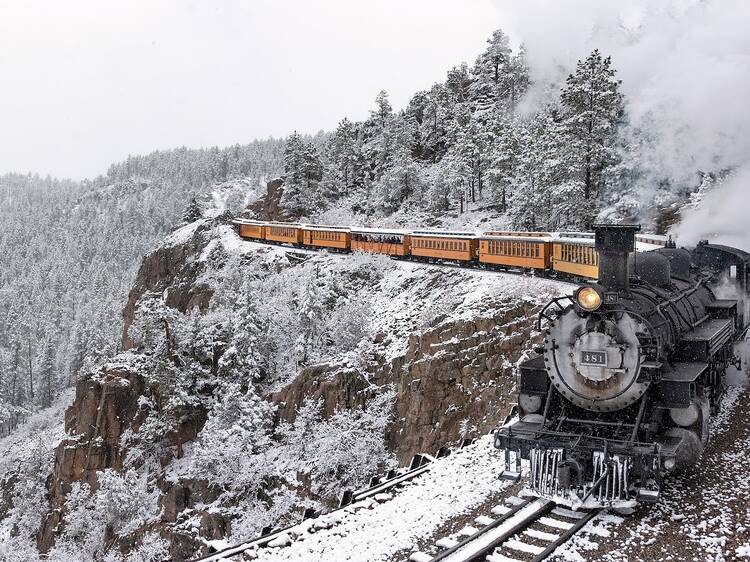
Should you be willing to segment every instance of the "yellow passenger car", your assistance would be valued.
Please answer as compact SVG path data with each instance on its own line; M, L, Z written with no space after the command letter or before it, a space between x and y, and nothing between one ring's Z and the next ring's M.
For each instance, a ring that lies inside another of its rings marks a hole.
M569 274L574 276L594 279L598 279L599 256L595 249L595 243L593 239L589 238L562 238L557 238L552 241L552 269L556 271Z
M468 262L478 259L478 250L479 240L474 233L464 232L430 231L413 231L411 235L411 255L419 257L453 260Z
M301 225L289 223L267 223L265 227L265 234L264 239L269 241L282 243L295 244L302 244L302 230Z
M320 225L304 225L302 228L302 243L307 246L332 248L342 250L349 250L350 244L350 229L347 227L343 227Z
M409 255L410 249L410 237L407 231L358 228L353 228L351 232L351 250L372 253L378 253L393 256L405 256Z
M237 226L237 230L240 237L248 239L265 239L265 231L266 223L261 221L257 221L245 219L238 219L232 222Z
M551 234L542 232L487 232L482 235L479 242L479 261L486 264L544 270L549 269L551 264Z

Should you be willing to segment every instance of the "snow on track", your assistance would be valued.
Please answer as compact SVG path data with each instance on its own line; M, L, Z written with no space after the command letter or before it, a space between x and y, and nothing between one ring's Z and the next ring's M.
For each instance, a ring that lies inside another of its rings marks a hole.
M445 521L468 511L480 504L488 497L510 484L498 480L501 465L499 453L494 449L491 436L485 436L472 445L436 462L428 473L404 486L392 499L379 504L374 500L339 512L340 522L329 529L321 529L312 534L304 534L288 547L264 549L258 553L258 558L265 561L309 561L313 560L363 562L390 561L394 554L414 547L417 540L430 537Z

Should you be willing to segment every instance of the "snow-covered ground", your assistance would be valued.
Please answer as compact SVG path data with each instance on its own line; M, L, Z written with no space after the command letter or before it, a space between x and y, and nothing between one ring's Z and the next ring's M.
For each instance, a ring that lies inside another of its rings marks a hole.
M32 415L28 419L9 435L0 439L0 475L8 473L24 464L51 464L53 450L65 435L64 428L64 411L72 402L74 395L74 388L68 388L57 398L49 408L43 409Z
M321 517L319 526L328 528L314 529L315 521L308 522L304 527L313 526L314 532L302 532L297 536L289 534L290 546L269 547L258 552L258 558L267 562L286 561L308 562L313 560L362 562L391 561L395 554L417 548L420 541L430 538L446 521L466 513L510 485L497 479L502 467L499 454L492 445L491 436L485 436L472 445L436 462L430 471L407 484L392 494L385 494L377 500L367 500L331 515Z

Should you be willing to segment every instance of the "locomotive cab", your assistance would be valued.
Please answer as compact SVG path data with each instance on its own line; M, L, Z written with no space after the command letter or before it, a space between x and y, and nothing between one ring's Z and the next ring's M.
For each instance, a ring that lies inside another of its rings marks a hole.
M693 274L683 252L670 248L635 254L635 234L640 227L624 225L596 225L595 234L600 266L598 282L580 287L573 295L550 302L540 314L539 327L545 342L538 355L521 364L518 387L518 419L496 431L495 446L506 451L504 478L520 479L522 458L530 462L528 491L574 507L613 506L627 511L639 501L657 501L663 475L696 462L708 437L709 418L722 396L725 370L732 357L732 345L739 325L736 301L716 299L706 279ZM676 274L670 272L674 261Z

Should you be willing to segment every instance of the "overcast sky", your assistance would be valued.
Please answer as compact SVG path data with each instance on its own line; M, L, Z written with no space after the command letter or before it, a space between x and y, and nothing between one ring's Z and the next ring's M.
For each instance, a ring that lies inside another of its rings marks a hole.
M109 164L132 154L185 145L193 147L242 143L269 136L285 136L294 130L310 133L331 129L343 117L364 119L379 89L387 89L396 108L403 107L413 93L443 79L448 68L464 60L471 64L493 29L503 27L498 9L490 0L314 0L214 0L42 1L0 0L0 172L34 172L78 179L104 173Z

